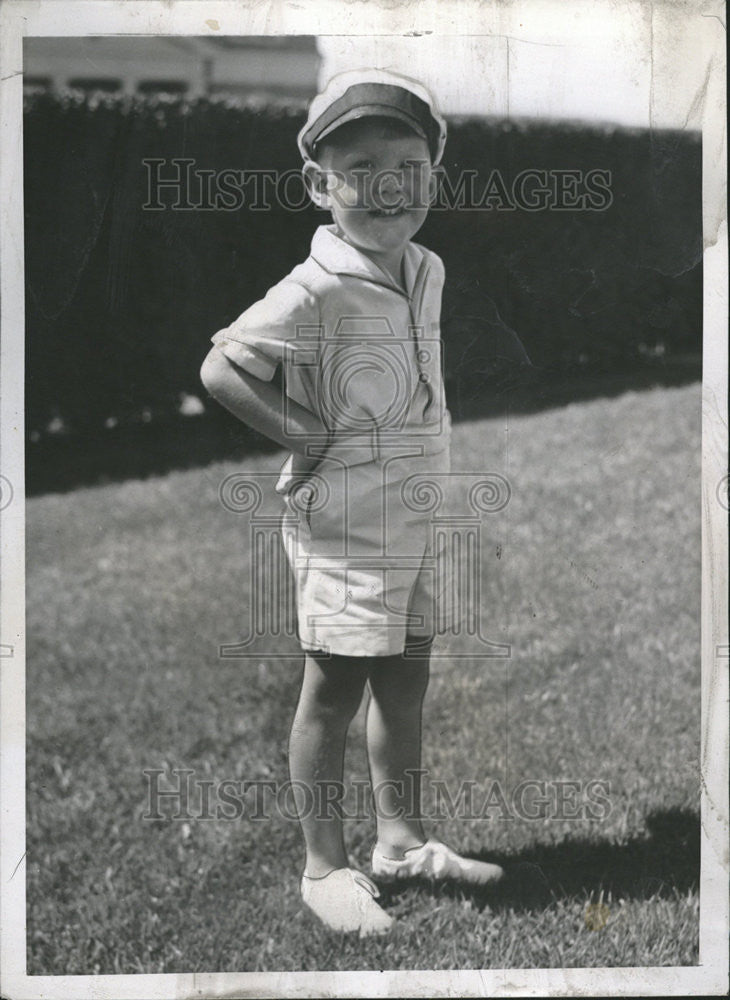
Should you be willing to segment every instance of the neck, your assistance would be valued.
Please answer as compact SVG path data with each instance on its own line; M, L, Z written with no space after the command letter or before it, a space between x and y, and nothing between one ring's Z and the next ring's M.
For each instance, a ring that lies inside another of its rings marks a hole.
M384 253L378 252L364 251L377 265L389 275L395 284L402 288L405 286L403 271L403 267L404 249L398 251Z
M362 254L368 257L384 271L393 281L397 285L402 288L405 286L403 271L403 263L405 248L386 252L366 250L358 248Z
M403 273L403 261L405 253L405 246L390 251L375 251L356 246L340 228L336 225L336 233L344 242L348 243L375 263L385 272L398 287L405 289L405 283Z

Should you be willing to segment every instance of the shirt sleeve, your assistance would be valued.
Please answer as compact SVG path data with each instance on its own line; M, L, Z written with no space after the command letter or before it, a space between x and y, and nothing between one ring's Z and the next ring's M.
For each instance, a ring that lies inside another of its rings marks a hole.
M318 303L315 296L304 286L294 281L285 279L270 289L265 297L251 306L228 327L217 332L210 340L234 363L259 379L271 381L277 368L300 343L303 347L320 322Z

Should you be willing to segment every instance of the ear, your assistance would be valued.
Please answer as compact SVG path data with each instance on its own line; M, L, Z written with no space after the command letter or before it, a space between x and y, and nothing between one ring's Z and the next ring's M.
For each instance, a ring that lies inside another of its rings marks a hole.
M330 201L327 178L327 173L315 162L311 160L306 160L302 168L302 172L306 188L311 199L318 208L329 209L330 205Z

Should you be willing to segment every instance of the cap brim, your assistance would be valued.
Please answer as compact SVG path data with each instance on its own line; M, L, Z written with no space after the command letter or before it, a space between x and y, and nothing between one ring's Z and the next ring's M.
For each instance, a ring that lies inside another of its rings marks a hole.
M403 111L390 106L373 104L360 106L345 112L319 134L312 144L313 149L327 136L343 125L349 122L369 117L385 117L398 120L408 125L411 130L422 138L428 143L428 137L425 131L417 119Z

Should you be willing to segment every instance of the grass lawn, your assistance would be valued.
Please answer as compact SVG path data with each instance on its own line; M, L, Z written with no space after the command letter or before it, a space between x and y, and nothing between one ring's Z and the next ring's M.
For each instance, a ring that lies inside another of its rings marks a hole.
M509 478L513 496L504 511L485 517L483 628L490 639L512 644L509 659L459 659L459 652L478 651L462 637L443 638L433 668L424 724L424 768L451 789L472 780L478 804L495 781L507 801L524 780L543 781L547 807L535 819L500 806L433 821L430 829L466 853L497 859L509 869L505 886L489 894L408 884L383 896L398 925L389 938L365 942L326 932L303 911L297 889L303 854L296 824L272 809L270 819L202 819L195 799L188 821L147 820L148 768L191 768L199 780L287 780L286 741L301 671L290 637L269 640L255 659L219 659L218 644L243 639L250 606L249 555L242 518L224 510L217 497L220 481L243 467L225 462L162 477L33 498L27 505L28 610L27 785L28 973L41 974L344 969L414 969L688 965L698 956L699 807L700 387L695 385L594 400L528 416L465 423L455 427L454 469L495 471ZM354 862L366 869L374 825L361 817L345 827ZM353 724L346 765L349 778L366 777L362 711ZM587 814L586 783L604 782L605 807ZM282 459L269 455L249 458L245 471L274 471ZM570 782L580 782L577 811L558 803Z

